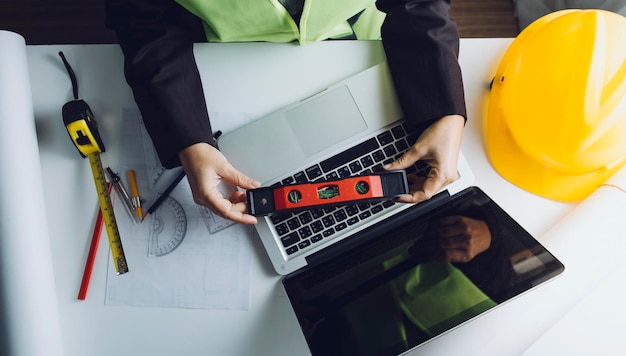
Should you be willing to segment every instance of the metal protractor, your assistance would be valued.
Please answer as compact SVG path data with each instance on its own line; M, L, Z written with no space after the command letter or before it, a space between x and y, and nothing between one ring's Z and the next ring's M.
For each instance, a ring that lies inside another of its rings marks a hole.
M175 199L168 196L161 206L153 213L152 218L148 256L153 257L167 255L176 249L182 242L185 236L187 229L187 218L184 210L181 204Z

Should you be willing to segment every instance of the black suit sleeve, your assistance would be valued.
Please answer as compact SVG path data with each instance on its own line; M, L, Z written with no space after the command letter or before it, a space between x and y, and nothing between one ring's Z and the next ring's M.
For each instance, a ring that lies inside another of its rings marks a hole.
M215 145L212 133L201 81L193 54L193 42L204 40L200 20L171 0L105 0L106 26L115 30L124 55L125 75L163 165L169 168L179 165L178 152L194 143L205 142ZM382 29L383 42L401 106L410 125L415 129L423 129L440 117L450 114L466 116L461 75L457 60L459 40L456 25L448 16L449 2L442 0L434 1L378 0L377 7L388 14Z
M377 7L387 15L382 28L382 40L399 101L409 125L414 129L422 130L436 120L446 115L457 114L467 118L461 73L458 61L459 37L456 25L449 16L450 0L377 0Z
M106 26L115 30L124 56L124 68L126 79L131 88L147 129L155 146L162 164L168 168L179 165L178 152L187 147L196 143L205 142L215 145L210 124L200 77L193 54L193 43L202 32L200 20L173 1L169 0L105 0L106 18Z

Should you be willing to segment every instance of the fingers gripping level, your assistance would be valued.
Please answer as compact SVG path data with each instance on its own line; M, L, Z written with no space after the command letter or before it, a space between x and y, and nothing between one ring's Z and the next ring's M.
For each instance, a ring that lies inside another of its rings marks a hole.
M300 184L287 185L275 187L264 187L247 191L248 211L251 215L260 216L287 211L302 210L307 208L322 207L346 204L357 201L381 201L394 199L409 192L406 172L398 170L367 175L356 176L342 179Z

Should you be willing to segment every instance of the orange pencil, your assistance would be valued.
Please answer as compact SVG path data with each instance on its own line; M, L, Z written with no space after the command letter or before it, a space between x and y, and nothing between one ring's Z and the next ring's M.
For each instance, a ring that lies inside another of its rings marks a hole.
M136 178L135 171L131 169L128 172L129 179L133 195L132 200L135 210L138 216L140 222L143 218L143 214L141 205L141 201L138 189Z

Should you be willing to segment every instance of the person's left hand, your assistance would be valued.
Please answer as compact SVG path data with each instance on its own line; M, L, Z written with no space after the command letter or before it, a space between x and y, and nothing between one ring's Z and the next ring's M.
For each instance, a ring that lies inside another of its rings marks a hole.
M419 160L426 162L431 168L427 177L409 176L411 194L401 196L398 201L409 203L417 203L429 199L443 188L457 179L457 165L465 119L459 115L450 115L443 117L432 124L422 133L413 146L408 149L400 158L384 167L387 170L396 170L409 168Z
M257 218L247 213L246 194L237 189L229 196L224 195L219 188L221 181L228 182L237 188L248 189L258 188L260 183L250 178L233 167L219 150L207 143L199 143L188 147L179 153L180 160L187 175L195 203L205 206L226 219L245 224L257 224Z

